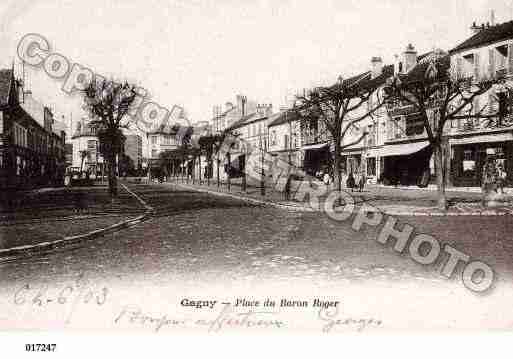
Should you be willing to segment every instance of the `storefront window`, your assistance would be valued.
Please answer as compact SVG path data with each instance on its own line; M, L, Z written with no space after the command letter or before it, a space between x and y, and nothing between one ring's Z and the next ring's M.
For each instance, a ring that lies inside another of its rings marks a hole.
M476 163L475 152L472 150L464 150L463 155L463 175L467 177L471 177L475 176L476 172Z

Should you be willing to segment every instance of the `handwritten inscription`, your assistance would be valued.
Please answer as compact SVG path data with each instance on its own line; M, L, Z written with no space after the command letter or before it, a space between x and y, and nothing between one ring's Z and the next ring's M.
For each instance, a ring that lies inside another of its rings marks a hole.
M77 279L73 282L60 288L50 290L49 285L34 285L26 284L19 288L14 294L13 300L14 304L20 306L29 305L39 307L45 307L53 304L58 305L66 305L69 309L66 320L66 324L70 322L73 315L78 306L83 304L88 305L95 305L100 306L104 305L107 300L109 292L108 288L104 287L98 290L93 287L91 282L86 278L84 274L80 274Z
M342 316L340 312L341 307L336 307L332 308L321 308L318 313L318 317L324 324L322 328L322 332L328 333L338 327L343 327L349 330L356 330L360 332L364 330L369 327L381 327L383 323L381 320L373 318L360 318L349 316Z
M116 324L127 323L150 328L156 333L166 327L198 327L205 328L210 332L218 332L227 328L264 328L268 329L285 327L286 323L273 317L277 313L266 311L258 311L250 310L242 312L236 312L231 304L225 304L219 314L213 318L198 319L178 318L170 318L167 314L151 315L145 312L138 306L125 306L116 317L114 321Z

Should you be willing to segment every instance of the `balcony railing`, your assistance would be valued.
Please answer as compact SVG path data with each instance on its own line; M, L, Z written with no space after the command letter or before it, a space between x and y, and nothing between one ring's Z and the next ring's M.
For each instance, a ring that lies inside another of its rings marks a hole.
M460 122L457 131L460 132L470 132L484 130L491 130L501 128L509 127L513 127L513 114L511 114L502 118L502 119L497 116L495 117L485 119L481 119L477 121L474 119L465 120Z

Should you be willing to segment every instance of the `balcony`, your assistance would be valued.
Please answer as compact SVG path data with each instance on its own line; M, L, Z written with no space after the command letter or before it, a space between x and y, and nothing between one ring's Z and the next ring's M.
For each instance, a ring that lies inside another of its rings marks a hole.
M474 120L476 119L463 120L459 123L456 132L462 133L471 132L491 130L509 127L513 127L513 114L510 114L501 119L498 117L499 116L485 119Z

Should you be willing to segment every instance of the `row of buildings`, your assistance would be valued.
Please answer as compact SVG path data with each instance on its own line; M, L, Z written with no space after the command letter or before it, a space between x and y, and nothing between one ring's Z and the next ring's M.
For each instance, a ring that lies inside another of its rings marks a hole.
M25 91L21 81L16 80L13 68L0 70L0 189L32 188L37 186L62 185L64 181L64 175L66 168L65 146L66 138L65 126L62 122L55 120L52 110L35 99L30 91Z
M344 173L363 172L370 182L398 183L405 185L416 185L427 175L434 181L435 165L423 120L410 104L397 101L382 107L350 130L344 141L349 144L365 132L369 133L362 142L344 149L342 156ZM246 97L241 95L236 97L236 103L227 103L224 107L216 106L213 111L212 128L214 132L232 131L242 139L241 146L249 145L253 148L264 150L276 157L280 157L311 174L328 167L333 159L333 143L322 121L300 119L289 109L283 108L274 114L270 105L248 101ZM377 80L383 89L389 79L398 74L425 73L435 60L460 76L477 80L485 78L501 78L509 88L513 84L513 21L501 24L472 25L470 37L448 52L437 49L420 55L410 43L392 64L384 64L381 57L372 57L368 69L348 80L353 81ZM513 178L513 118L510 110L504 116L495 118L471 118L454 120L445 125L443 144L448 160L448 186L476 187L481 185L481 172L487 153L493 152L508 174L508 179ZM475 99L474 110L486 108L486 113L497 113L500 97L495 87ZM232 158L242 161L247 149L234 147ZM437 108L433 107L429 114L434 117L438 116ZM242 162L234 166L244 167ZM512 107L507 103L508 110Z
M92 172L102 172L104 164L95 130L85 121L77 122L67 143L63 124L55 120L50 109L40 104L28 93L23 91L12 70L2 70L0 74L0 179L2 187L40 185L60 181L67 166ZM229 131L236 134L241 141L232 148L231 164L223 159L221 175L224 179L232 168L243 170L248 149L258 149L290 163L310 174L329 168L333 160L334 144L322 120L314 118L307 120L299 118L291 108L284 107L274 112L272 105L249 100L246 96L238 95L234 103L228 102L223 106L215 106L208 126L194 129L196 135ZM352 143L364 133L368 134L361 142L345 148L342 154L343 173L357 172L364 173L369 182L398 183L406 185L418 184L421 178L434 177L435 166L423 121L410 104L395 101L384 106L350 129L342 144ZM419 54L413 45L407 45L391 64L385 64L380 56L372 57L367 69L345 80L355 83L372 80L379 85L376 93L386 85L388 80L399 74L425 73L436 59L461 76L476 80L489 77L502 78L508 87L513 83L513 21L501 24L473 25L471 36L448 52L437 49ZM444 129L444 150L448 157L449 185L471 187L480 185L481 171L487 152L493 151L508 173L508 179L513 177L513 118L510 111L502 118L471 118L451 121ZM162 152L173 150L180 146L175 127L162 124L143 136L127 135L123 157L129 158L134 168L141 168L156 161ZM486 107L493 114L501 99L493 88L475 100L475 109ZM213 175L217 170L203 168L200 173ZM182 172L188 165L188 172L194 170L195 164L183 165ZM435 106L429 114L434 118L438 115ZM182 119L173 117L166 122L172 123ZM143 156L143 141L147 141L146 152Z

